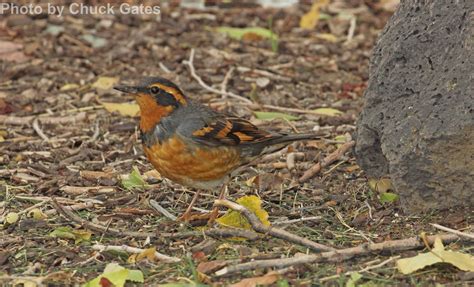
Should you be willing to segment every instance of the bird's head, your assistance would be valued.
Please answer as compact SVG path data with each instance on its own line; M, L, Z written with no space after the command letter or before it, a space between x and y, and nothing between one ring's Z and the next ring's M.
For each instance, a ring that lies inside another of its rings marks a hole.
M154 129L156 125L160 122L162 118L171 115L175 110L187 105L188 101L177 85L166 79L158 77L146 78L141 84L134 86L130 86L120 85L113 88L117 90L134 95L140 109L140 129L144 132L148 132Z

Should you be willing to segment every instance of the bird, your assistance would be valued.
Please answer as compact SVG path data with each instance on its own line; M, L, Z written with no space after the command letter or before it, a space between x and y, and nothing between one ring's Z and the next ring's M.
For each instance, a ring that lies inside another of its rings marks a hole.
M157 171L164 177L187 188L194 188L196 192L187 209L179 219L186 221L193 220L192 209L200 193L204 190L212 191L220 188L219 200L224 198L227 186L231 179L263 156L283 149L291 143L297 141L319 139L319 135L312 133L297 133L289 134L267 131L259 128L246 119L216 111L184 94L180 88L170 80L160 77L147 77L137 85L117 85L114 89L134 96L140 110L140 116L139 127L144 154ZM219 213L215 206L209 215L209 222L214 221Z

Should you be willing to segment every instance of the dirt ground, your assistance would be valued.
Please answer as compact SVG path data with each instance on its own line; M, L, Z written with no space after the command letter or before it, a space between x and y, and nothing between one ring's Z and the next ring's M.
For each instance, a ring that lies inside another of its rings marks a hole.
M118 78L120 83L135 83L145 76L158 75L175 81L188 96L220 111L241 116L268 130L283 132L321 132L328 135L323 139L296 144L291 149L297 154L295 166L289 169L287 153L263 162L234 179L230 185L228 199L234 201L245 195L259 195L271 222L291 233L337 248L416 236L421 232L438 233L429 223L437 223L456 229L467 228L473 216L460 211L436 212L415 216L405 215L397 202L381 203L380 195L370 189L366 178L349 152L304 183L297 182L304 172L349 140L363 103L362 96L367 83L370 51L393 10L375 1L352 0L348 1L330 1L314 30L299 29L300 18L311 8L311 0L289 8L278 9L228 2L203 10L182 7L176 2L161 4L161 15L89 15L57 17L53 15L0 15L0 183L0 211L3 221L0 237L0 281L13 283L20 278L34 277L60 285L84 283L100 274L107 263L116 262L125 267L143 271L146 286L162 283L184 282L181 286L223 286L251 277L262 276L269 271L261 268L220 277L209 271L198 273L195 268L205 261L245 262L254 259L282 258L309 252L305 247L266 235L254 240L241 241L204 236L202 227L173 221L151 208L148 201L153 200L177 217L186 209L194 193L151 172L153 168L143 155L137 126L138 118L107 111L102 102L133 103L133 98L96 83L105 77ZM280 278L273 286L351 285L349 272L378 264L382 266L359 273L363 276L356 284L379 285L397 285L472 284L472 276L449 266L430 267L409 275L399 273L392 260L383 265L379 263L396 256L414 256L416 251L366 256L339 263L303 264L280 270ZM158 252L182 259L178 264L152 260L133 260L127 252L94 250L93 244L124 245L142 248L156 247ZM74 206L76 215L87 221L124 232L120 234L92 231L91 238L87 238L88 228L56 213L51 197L64 207ZM239 41L215 30L222 26L271 28L279 39L266 39L251 33ZM148 184L143 188L125 189L121 179L132 171L134 166L144 175ZM264 120L256 116L255 111L279 112L295 116L295 120ZM187 62L193 49L195 53L193 65L204 83L215 88L216 92L209 91L191 75ZM196 205L198 211L211 209L217 193L205 193ZM307 111L325 107L340 110L336 116L319 115ZM251 99L252 105L222 94L223 90ZM451 249L472 252L472 247L453 242ZM129 236L130 231L157 234L149 238ZM58 229L73 235L51 236ZM19 215L18 221L7 217L8 213ZM284 221L310 217L290 224Z

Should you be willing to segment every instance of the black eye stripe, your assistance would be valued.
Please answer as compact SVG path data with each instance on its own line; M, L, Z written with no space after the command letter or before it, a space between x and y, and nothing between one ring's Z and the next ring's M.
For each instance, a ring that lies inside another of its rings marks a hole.
M165 91L161 90L160 89L159 94L156 98L156 99L160 105L167 106L173 106L178 107L179 104L178 103L177 99L171 94Z

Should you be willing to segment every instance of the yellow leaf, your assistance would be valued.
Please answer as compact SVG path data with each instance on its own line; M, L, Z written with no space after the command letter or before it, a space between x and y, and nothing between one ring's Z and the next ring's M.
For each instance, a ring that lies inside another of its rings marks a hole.
M385 193L391 190L393 191L394 189L391 180L388 178L383 178L379 179L369 179L368 183L369 187L372 191L381 193Z
M144 250L137 256L136 261L139 261L145 258L149 260L149 261L153 261L157 258L155 256L156 250L155 246Z
M468 254L452 251L447 251L444 247L440 238L438 236L435 240L434 247L431 251L414 256L414 257L397 260L396 264L399 271L404 274L409 274L426 267L438 263L447 263L452 265L460 269L460 270L474 272L474 257Z
M338 40L338 39L335 35L328 33L321 33L316 35L316 38L327 41L332 43L336 43Z
M344 113L336 109L332 108L319 108L314 110L314 112L317 114L327 116L335 116L343 114Z
M5 217L5 222L8 224L13 224L17 222L18 221L20 217L18 213L14 212L9 212Z
M268 214L265 210L261 208L261 200L256 196L245 196L238 199L236 202L245 207L250 211L254 213L259 218L263 225L270 226L270 222L268 220ZM250 223L238 212L233 210L229 210L225 215L217 219L216 222L223 226L230 227L242 228L252 230Z
M110 77L100 77L92 84L92 88L103 90L107 90L111 89L114 85L118 83L119 79L120 78Z
M60 88L60 91L66 91L73 90L79 88L79 85L75 84L66 84Z
M35 208L31 210L27 213L28 217L31 217L37 220L47 219L47 215L42 212L39 208Z
M312 5L310 11L301 17L300 22L300 27L304 29L314 29L319 21L320 17L320 8L327 5L329 2L329 0L315 0Z
M134 117L139 115L139 109L138 105L130 103L113 103L101 102L101 103L107 111L112 112L117 112L123 116L127 116Z

